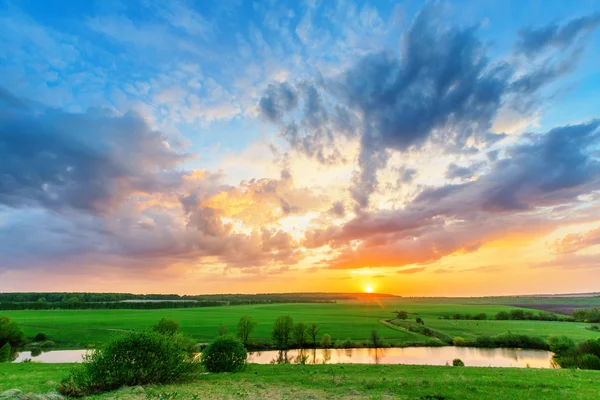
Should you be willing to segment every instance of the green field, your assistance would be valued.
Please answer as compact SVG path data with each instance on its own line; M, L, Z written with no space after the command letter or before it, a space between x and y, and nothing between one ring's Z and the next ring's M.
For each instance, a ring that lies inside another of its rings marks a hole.
M468 368L396 365L250 365L242 372L231 374L199 374L191 382L158 386L126 388L99 396L89 397L95 399L168 399L172 400L195 399L400 399L459 400L478 399L532 400L539 399L597 399L600 380L600 371L493 368ZM0 393L12 389L20 389L23 395L21 399L35 399L30 393L46 393L54 391L59 381L67 375L72 367L68 364L0 364Z
M53 310L1 311L0 315L10 316L19 323L28 337L44 331L57 344L57 348L83 348L102 345L123 331L147 329L163 317L179 321L183 332L201 342L206 342L215 337L220 326L224 324L233 334L240 316L249 315L259 323L252 337L255 342L268 342L274 319L282 315L291 315L295 322L316 323L321 327L320 334L329 333L334 341L348 338L364 341L373 329L378 330L385 339L396 345L409 345L430 341L429 337L384 325L381 321L394 318L396 310L404 310L410 313L410 318L421 317L428 327L454 337L472 338L483 335L495 335L509 332L534 336L565 335L577 340L599 337L600 333L584 329L588 324L580 323L534 321L494 321L445 320L439 318L457 313L466 314L475 314L483 312L492 317L499 311L509 311L514 307L499 305L455 304L439 299L437 304L428 303L424 304L412 299L387 299L380 301L342 301L324 304L283 304L147 310Z

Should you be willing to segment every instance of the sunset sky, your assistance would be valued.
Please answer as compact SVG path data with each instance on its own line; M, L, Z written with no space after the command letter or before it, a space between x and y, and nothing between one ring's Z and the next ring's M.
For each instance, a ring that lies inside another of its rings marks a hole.
M600 118L600 1L588 1L344 1L73 1L0 0L0 291L96 291L185 294L323 291L336 292L372 291L409 296L460 296L600 291Z

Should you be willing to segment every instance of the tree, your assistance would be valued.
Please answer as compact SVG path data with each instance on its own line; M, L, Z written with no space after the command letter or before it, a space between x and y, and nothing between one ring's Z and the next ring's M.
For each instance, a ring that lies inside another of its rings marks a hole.
M272 332L272 337L276 344L279 349L283 349L288 347L289 340L292 333L294 327L293 320L290 316L279 316L275 321L274 326Z
M8 317L0 317L0 347L2 347L8 342L12 348L19 347L25 343L25 337L23 332L17 323Z
M376 348L381 347L383 347L383 338L382 338L377 330L372 330L372 331L369 338L372 346Z
M228 331L228 328L222 324L219 328L218 331L218 336L223 336L227 335Z
M397 313L397 319L406 320L408 317L408 313L405 311L402 310Z
M424 321L419 317L416 318L416 323L423 325L424 325Z
M307 335L307 328L306 324L302 323L298 323L294 325L293 334L296 344L302 348L303 348L306 343Z
M237 334L238 338L240 338L244 345L247 345L250 335L255 328L257 324L251 317L245 315L238 321Z
M317 324L313 323L308 327L308 333L312 340L313 345L316 346L317 336L318 333L320 329Z
M162 318L157 324L153 326L152 330L161 334L169 336L173 335L179 332L180 326L178 322L164 318Z

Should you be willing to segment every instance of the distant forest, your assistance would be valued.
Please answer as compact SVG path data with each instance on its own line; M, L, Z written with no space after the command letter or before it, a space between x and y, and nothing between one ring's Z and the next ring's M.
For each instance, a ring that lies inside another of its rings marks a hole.
M330 303L340 300L350 300L365 297L367 294L347 293L298 293L234 294L191 295L163 294L100 293L57 292L50 292L46 293L0 293L0 310L16 310L33 309L37 310L50 309L143 309L211 307L229 305L267 304L274 303ZM390 295L376 294L380 297L394 297Z

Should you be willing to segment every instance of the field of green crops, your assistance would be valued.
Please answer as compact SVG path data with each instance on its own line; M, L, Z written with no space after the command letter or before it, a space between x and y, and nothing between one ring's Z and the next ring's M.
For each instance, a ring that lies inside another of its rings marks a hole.
M297 322L316 323L321 327L320 334L329 333L334 340L342 339L365 340L373 329L378 330L385 339L396 345L407 345L426 342L431 339L420 334L392 328L381 321L395 317L395 311L402 310L407 311L412 319L419 317L423 319L426 326L454 337L472 338L483 335L495 335L509 332L534 336L565 335L577 340L599 337L600 333L585 329L588 324L580 323L534 321L494 321L445 320L439 318L456 314L470 314L485 313L490 317L501 311L510 311L513 307L503 305L459 304L460 299L439 299L437 303L428 301L397 298L393 299L361 301L340 301L336 303L316 304L283 304L147 310L54 310L0 311L0 315L10 316L20 324L27 336L33 336L41 331L57 343L57 348L85 348L101 345L124 331L147 329L163 317L179 321L183 332L201 342L207 342L216 336L221 324L234 334L239 319L244 315L250 315L258 324L252 338L254 342L268 342L273 322L278 316L289 315Z

